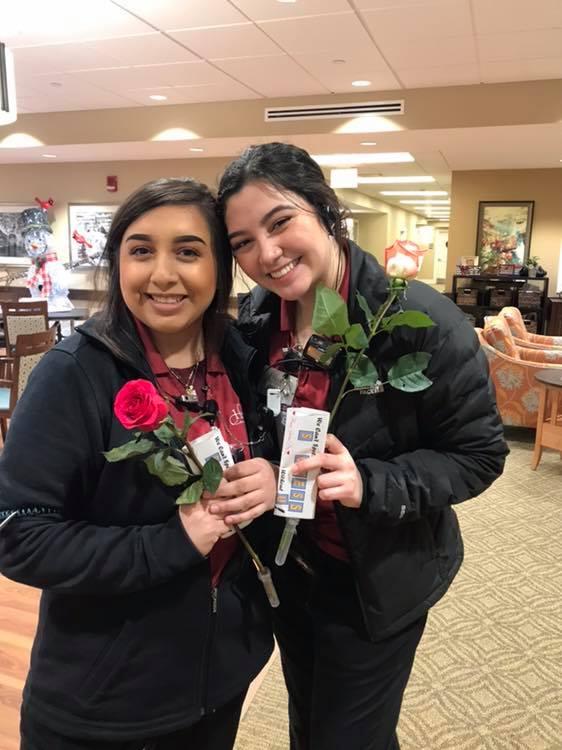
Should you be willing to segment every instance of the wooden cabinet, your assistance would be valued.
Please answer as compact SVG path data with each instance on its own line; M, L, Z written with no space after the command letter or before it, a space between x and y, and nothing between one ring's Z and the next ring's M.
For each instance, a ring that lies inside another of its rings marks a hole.
M484 316L497 314L503 306L518 306L529 332L544 333L548 295L548 277L535 278L506 275L453 275L451 298L462 310L474 326L483 327Z
M552 336L562 336L562 297L552 297L554 298L549 298L547 308L547 316L548 320L547 323L546 334Z

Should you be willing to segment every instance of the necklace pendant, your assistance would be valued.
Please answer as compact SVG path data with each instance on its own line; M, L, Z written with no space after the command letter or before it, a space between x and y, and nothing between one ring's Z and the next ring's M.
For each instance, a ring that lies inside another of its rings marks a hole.
M185 398L188 402L192 402L197 401L197 394L195 389L193 385L191 384L185 386Z

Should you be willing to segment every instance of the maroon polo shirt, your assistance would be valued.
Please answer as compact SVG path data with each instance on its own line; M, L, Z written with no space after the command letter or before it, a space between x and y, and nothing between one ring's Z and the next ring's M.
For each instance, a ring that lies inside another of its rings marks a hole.
M213 399L217 402L218 410L216 425L221 431L226 441L234 448L242 448L245 459L250 457L247 444L248 438L240 402L231 384L220 357L210 353L206 358L204 376L201 372L194 385L200 401L207 399ZM167 401L170 414L179 428L183 426L186 411L177 409L169 399L184 394L184 388L174 377L154 344L148 328L135 318L135 324L141 340L149 366L156 379L159 390L168 397ZM212 549L209 555L211 570L212 585L217 586L221 574L230 559L236 552L239 545L238 535L234 535L225 539L219 539ZM204 419L199 419L189 428L188 439L192 440L209 431L212 426Z
M325 552L338 559L348 562L349 558L337 519L334 502L318 500L314 519L301 521L300 525L304 532ZM294 407L305 407L326 410L330 386L330 377L328 371L303 368L298 373L298 383L292 405ZM283 348L293 345L292 333L295 319L295 303L280 299L280 329L272 334L270 345L270 363L273 367L283 359ZM349 295L349 260L346 252L346 265L343 278L338 292L347 303Z

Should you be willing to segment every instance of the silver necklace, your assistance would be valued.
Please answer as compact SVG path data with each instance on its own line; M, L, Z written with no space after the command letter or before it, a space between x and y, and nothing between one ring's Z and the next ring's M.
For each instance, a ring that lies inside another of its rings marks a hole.
M195 380L202 360L198 360L191 368L187 379L186 381L177 373L175 368L168 367L170 374L178 381L185 391L185 397L188 402L193 402L198 400L197 393L195 387Z

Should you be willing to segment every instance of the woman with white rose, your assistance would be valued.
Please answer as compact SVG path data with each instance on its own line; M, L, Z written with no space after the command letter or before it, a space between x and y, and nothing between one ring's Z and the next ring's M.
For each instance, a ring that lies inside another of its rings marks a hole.
M315 520L301 521L286 564L273 571L282 604L273 619L289 696L291 750L396 750L399 746L396 731L401 702L430 607L445 594L462 562L463 546L453 505L478 495L501 474L507 452L485 361L473 332L456 306L426 285L413 281L400 302L404 310L424 311L436 325L423 328L401 327L374 337L366 351L383 381L398 357L421 351L430 356L426 374L433 384L423 392L407 393L387 385L366 390L350 389L338 406L324 452L295 464L293 474L320 469ZM358 292L376 312L388 297L389 279L375 258L347 239L344 209L314 160L303 150L292 145L272 143L250 147L228 166L220 182L219 197L236 263L257 285L240 304L239 327L261 353L265 370L263 389L281 394L281 416L289 405L331 410L346 373L345 357L338 356L328 368L311 355L312 318L317 286L323 285L337 291L345 299L350 323L366 323ZM394 277L410 278L418 271L415 245L397 243L390 254L387 267Z

